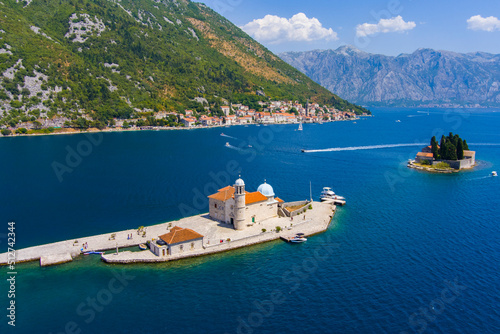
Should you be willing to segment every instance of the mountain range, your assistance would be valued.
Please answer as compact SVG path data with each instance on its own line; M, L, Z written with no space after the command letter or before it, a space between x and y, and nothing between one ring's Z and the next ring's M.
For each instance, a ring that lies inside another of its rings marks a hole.
M365 110L336 96L282 60L223 17L203 4L182 0L1 0L0 5L0 121L0 126L14 126L19 123L44 118L64 117L73 120L83 117L100 122L103 127L113 118L130 118L141 112L182 111L186 108L205 113L209 107L215 112L220 112L220 105L233 102L255 105L261 100L271 99L308 101L330 105L342 110Z
M281 58L329 90L353 102L365 105L406 106L500 106L500 55L479 52L463 54L447 51L438 51L430 49L419 49L411 54L401 54L395 57L368 53L351 46L343 46L335 50L318 50L303 52L290 52L278 54Z

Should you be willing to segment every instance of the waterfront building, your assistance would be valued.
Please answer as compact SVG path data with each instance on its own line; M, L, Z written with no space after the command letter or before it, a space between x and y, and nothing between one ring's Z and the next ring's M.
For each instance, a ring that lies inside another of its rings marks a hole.
M217 193L209 196L209 214L212 219L232 225L237 230L242 230L248 226L251 226L263 220L278 216L278 203L284 202L278 198L275 198L273 187L265 182L259 186L256 192L246 192L244 182L240 177L234 185L219 189Z
M188 251L199 250L203 249L203 240L204 236L190 229L174 226L169 233L159 236L159 240L153 240L150 244L150 248L153 253L158 256L163 257L170 255L174 255Z

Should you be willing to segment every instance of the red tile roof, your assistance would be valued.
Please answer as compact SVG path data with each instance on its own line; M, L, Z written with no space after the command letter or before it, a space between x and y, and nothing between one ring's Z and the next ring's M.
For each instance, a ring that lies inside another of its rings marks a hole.
M159 237L161 239L170 245L173 244L199 239L204 237L204 236L190 229L186 228L181 228L177 226L176 226L172 228L170 232Z
M418 152L417 155L418 157L422 157L433 158L433 154L432 153Z
M280 203L284 203L284 200L281 199L277 197L275 197L275 200L279 202Z
M213 199L218 200L224 202L233 197L235 191L234 187L230 186L226 187L221 189L219 189L218 193L209 196L207 197Z
M258 192L248 193L247 191L246 195L245 200L246 198L246 205L264 201L267 201L267 197L265 196L261 193L257 191Z

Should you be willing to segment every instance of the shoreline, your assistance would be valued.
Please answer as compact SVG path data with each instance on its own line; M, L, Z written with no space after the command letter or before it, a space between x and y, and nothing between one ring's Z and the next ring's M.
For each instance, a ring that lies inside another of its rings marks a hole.
M413 162L415 161L411 161L406 164L408 168L426 172L428 173L445 174L450 174L463 172L470 171L477 167L479 164L477 161L472 167L459 169L459 170L451 168L447 169L441 169L423 166L424 165L418 165Z
M63 131L47 133L42 133L20 134L13 133L7 136L1 135L0 138L9 138L22 137L41 136L64 135L70 135L92 133L103 133L126 132L153 131L171 131L194 130L203 129L220 128L238 126L244 126L257 125L261 126L276 125L296 125L300 122L295 123L257 123L241 124L219 125L206 126L188 127L154 127L150 129L132 128L125 129L123 128L106 128L102 130L95 128L91 128L84 130L78 130L74 128L64 128L70 131ZM302 123L305 124L321 124L337 122L355 121L360 119L362 117L373 117L373 115L367 115L365 116L359 116L356 118L346 120L328 121L321 123Z
M15 263L40 261L40 266L47 266L70 262L87 252L103 252L118 249L118 253L101 254L101 261L110 264L152 263L165 262L220 253L271 241L300 232L310 236L325 232L328 228L336 212L336 206L322 202L312 202L313 208L303 215L303 219L294 224L286 217L274 217L257 223L253 226L242 231L238 231L229 226L210 219L206 213L200 215L184 218L180 220L151 225L141 230L133 229L67 240L16 250ZM203 235L203 248L162 257L155 255L150 249L133 252L129 250L119 252L120 248L129 248L144 244L168 232L174 226L193 229ZM8 253L1 253L0 258L0 266L8 265L9 260ZM282 227L280 232L275 231L276 226ZM266 232L262 232L262 228L266 228ZM83 247L88 244L88 248Z

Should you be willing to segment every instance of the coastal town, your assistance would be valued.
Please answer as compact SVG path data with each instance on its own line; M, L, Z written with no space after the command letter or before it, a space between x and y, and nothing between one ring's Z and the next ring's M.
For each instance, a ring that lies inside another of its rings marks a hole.
M239 103L223 105L214 110L207 107L202 111L198 110L166 111L155 111L151 109L136 110L130 119L113 119L106 124L96 123L90 115L83 114L75 120L57 115L50 117L45 113L25 118L21 123L5 124L0 131L3 136L60 133L69 133L86 130L105 131L140 130L181 129L190 129L223 126L259 124L316 123L351 120L357 120L359 116L367 116L367 114L358 115L353 111L343 111L327 106L308 102L303 104L296 101L272 101L268 102L258 101L258 109L253 109L246 105Z

